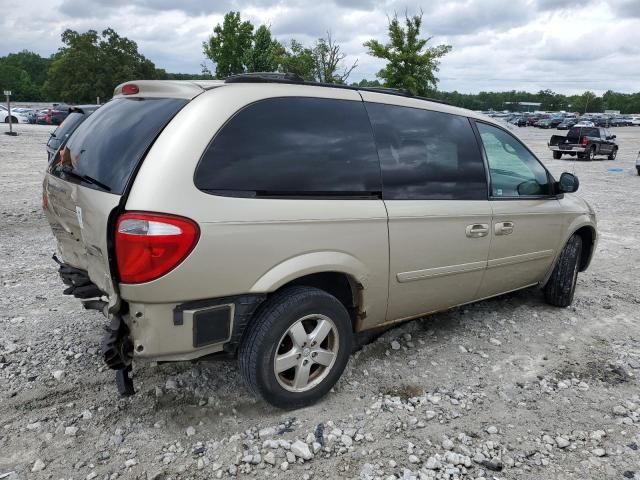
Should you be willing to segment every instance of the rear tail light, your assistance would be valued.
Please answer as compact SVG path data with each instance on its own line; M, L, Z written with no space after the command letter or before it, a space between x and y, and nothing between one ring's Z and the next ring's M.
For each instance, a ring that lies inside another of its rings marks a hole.
M140 283L152 281L168 273L175 268L186 258L196 245L200 233L198 225L192 220L182 217L160 214L129 212L121 215L117 221L115 239L115 252L120 282L125 283Z
M589 141L587 137L583 137L581 141L581 144L584 146L588 145Z

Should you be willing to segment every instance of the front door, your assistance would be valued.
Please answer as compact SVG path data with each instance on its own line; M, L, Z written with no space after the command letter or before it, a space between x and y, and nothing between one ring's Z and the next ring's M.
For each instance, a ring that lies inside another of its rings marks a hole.
M373 127L382 168L383 196L388 215L389 241L389 297L387 321L413 317L472 301L476 297L486 265L490 239L491 210L487 196L487 183L483 160L469 120L464 117L425 109L423 101L402 99L403 106L375 103L376 93L362 92Z
M484 298L535 284L541 281L550 267L560 244L563 221L558 200L552 194L551 177L535 156L518 140L508 132L492 125L476 122L485 152L490 172L490 194L492 211L491 232L492 236L487 268L478 297Z

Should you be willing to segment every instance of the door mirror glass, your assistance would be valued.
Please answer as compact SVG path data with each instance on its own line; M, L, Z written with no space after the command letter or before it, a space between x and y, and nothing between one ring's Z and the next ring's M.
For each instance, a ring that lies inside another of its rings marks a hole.
M578 178L574 175L566 172L562 174L558 183L558 191L561 193L572 193L578 190L579 186L579 182Z

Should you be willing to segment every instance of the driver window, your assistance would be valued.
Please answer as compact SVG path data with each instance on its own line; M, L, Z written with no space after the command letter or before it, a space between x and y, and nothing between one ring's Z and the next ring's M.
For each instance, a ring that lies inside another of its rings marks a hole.
M487 124L478 122L477 126L484 146L489 165L491 181L491 196L496 197L543 196L549 194L550 188L547 172L540 163L524 146L521 142L507 132Z

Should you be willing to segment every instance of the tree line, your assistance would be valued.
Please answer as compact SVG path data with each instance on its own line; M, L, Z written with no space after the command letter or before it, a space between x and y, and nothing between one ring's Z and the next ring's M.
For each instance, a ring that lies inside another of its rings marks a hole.
M308 46L294 39L280 41L273 36L268 25L255 26L242 18L239 12L228 12L202 47L206 62L202 62L200 74L169 73L161 69L139 52L136 42L120 35L110 27L100 32L90 30L83 33L68 29L61 34L62 47L47 59L27 50L0 57L0 89L11 90L15 101L62 101L74 103L105 101L111 97L115 86L125 81L135 79L221 79L231 75L250 72L287 72L296 74L308 81L345 84L358 66L358 60L348 61L346 53L330 32ZM517 102L537 102L542 110L555 111L601 112L606 109L619 110L623 113L640 113L640 93L628 94L607 91L602 97L588 91L580 95L563 95L546 89L536 93L521 91L467 93L439 91L437 74L441 59L452 50L450 45L430 45L431 38L421 36L422 14L410 16L406 13L403 19L395 15L389 19L387 43L372 39L364 43L368 54L385 61L385 65L376 75L377 79L352 82L353 86L401 88L414 95L428 96L462 107L474 110L502 110Z

